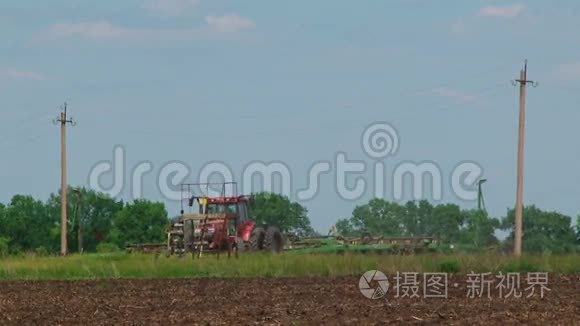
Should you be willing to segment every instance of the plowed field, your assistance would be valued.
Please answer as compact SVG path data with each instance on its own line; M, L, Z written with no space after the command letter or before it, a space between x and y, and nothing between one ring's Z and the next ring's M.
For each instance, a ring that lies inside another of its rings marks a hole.
M76 281L14 281L0 282L0 324L24 325L29 324L41 325L68 324L98 325L129 324L137 325L200 324L292 324L296 325L345 324L398 324L402 323L479 325L484 324L543 324L580 325L580 275L550 275L549 289L543 297L499 299L496 291L492 289L492 298L467 298L467 284L464 276L449 279L448 299L395 298L391 288L385 297L375 300L367 299L359 292L359 277L324 278L234 279L195 278L191 279L131 279Z

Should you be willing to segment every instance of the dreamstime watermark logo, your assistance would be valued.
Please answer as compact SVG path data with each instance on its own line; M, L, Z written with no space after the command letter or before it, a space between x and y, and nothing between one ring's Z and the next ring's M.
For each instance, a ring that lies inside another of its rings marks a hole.
M391 155L395 155L399 147L399 136L397 131L389 124L385 122L381 122L370 125L366 128L362 135L361 145L365 153L372 158L377 159L383 159Z
M371 270L364 273L359 280L359 289L361 293L366 297L370 299L379 299L383 297L387 292L389 287L389 283L387 277L383 272L375 270Z
M373 197L384 198L390 193L394 200L403 200L407 194L414 200L429 198L436 201L442 200L445 183L449 185L454 195L462 200L472 201L477 199L476 183L483 175L483 167L472 161L459 162L447 175L435 162L427 160L418 162L408 161L387 164L398 152L401 146L401 137L396 128L387 122L377 122L366 127L361 135L361 148L368 160L356 160L349 158L345 152L338 151L331 160L322 160L312 163L305 176L293 174L293 169L282 161L252 161L244 165L239 174L235 174L231 166L219 161L208 161L198 172L196 182L207 183L215 179L226 181L239 180L241 185L240 189L244 194L259 191L277 192L300 201L307 201L316 197L321 189L322 178L330 176L336 193L342 198L348 200L357 200L372 192ZM129 189L132 199L142 198L144 178L155 170L152 161L143 161L136 164L129 172L126 165L127 150L121 146L116 146L113 151L113 159L99 162L89 172L88 184L92 189L107 193L114 197ZM170 161L161 165L156 176L156 184L160 193L168 200L182 200L182 194L179 185L184 182L194 180L192 172L188 165L179 161ZM307 183L304 188L295 189L292 183L305 178ZM218 195L220 191L209 188L207 195ZM106 176L111 181L105 184L103 180Z

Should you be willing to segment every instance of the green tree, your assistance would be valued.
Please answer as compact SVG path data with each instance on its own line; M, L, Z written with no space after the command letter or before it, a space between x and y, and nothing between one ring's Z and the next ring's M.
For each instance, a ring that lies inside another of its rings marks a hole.
M6 227L4 223L6 223L5 216L5 210L6 206L1 203L0 204L0 258L5 257L9 252L9 246L10 240L6 235L8 234L8 230L6 230Z
M552 211L544 211L534 206L526 206L523 211L523 250L527 252L538 253L546 252L553 253L573 252L576 235L571 225L571 217ZM513 243L513 227L515 219L515 213L513 209L508 212L507 216L502 219L502 229L512 231L506 240L509 243Z
M250 209L250 216L259 224L269 224L278 226L283 231L293 230L308 234L313 232L309 218L307 209L301 205L295 202L291 202L288 197L277 194L266 192L262 192L254 195L254 199Z
M455 242L459 240L460 236L460 229L463 223L464 217L459 206L452 204L441 204L433 207L432 213L426 221L424 230L427 235L433 236L444 241Z
M427 234L427 230L432 213L434 208L432 204L425 200L417 201L410 201L405 204L405 210L403 220L404 234L408 236L423 236Z
M487 212L479 210L470 210L463 213L465 218L464 222L464 226L461 232L460 241L462 243L472 245L476 247L489 246L498 244L498 240L495 236L495 230L501 225L499 220L488 216Z
M47 209L43 202L36 200L31 196L17 195L12 198L9 205L2 209L4 214L0 214L1 221L0 222L1 228L0 235L12 239L9 244L12 251L31 251L40 246L44 246L51 251L56 251L58 247L58 234L54 234L54 230L58 225L58 221L54 219L47 213Z
M578 244L580 245L580 215L577 216L576 227L576 239Z
M92 252L96 251L97 245L105 239L110 234L115 214L123 208L123 201L117 201L106 194L85 188L77 188L69 187L68 193L68 237L69 249L72 253L78 250L78 237L79 219L81 220L83 247L84 251ZM54 220L60 220L60 194L51 194L47 202L47 210Z
M5 215L6 207L4 204L0 203L0 236L3 235L7 234L7 230L5 229L6 227L4 223L6 222L5 219Z
M389 236L402 235L404 229L403 222L403 218L405 211L404 207L396 203L387 201L379 198L375 198L370 200L367 204L355 207L352 214L351 222L354 227L362 231Z
M354 228L349 220L350 219L341 219L336 222L335 226L338 233L339 234L346 237L356 236L360 236L361 235L359 231Z
M153 243L162 242L166 239L164 232L168 222L167 212L163 203L154 202L146 200L135 200L133 203L127 204L119 211L115 215L111 232L106 240L116 244L120 247L124 247L129 244L142 243Z
M490 219L487 215L468 211L462 211L459 206L452 204L442 204L434 206L425 200L417 201L410 201L403 205L377 198L370 200L367 204L355 207L350 219L342 219L337 222L337 229L339 233L348 236L359 235L363 232L368 232L375 235L396 236L411 236L415 237L426 236L432 236L448 242L456 242L462 240L478 245L492 244L495 240L494 233L499 221Z
M10 250L9 246L10 240L9 238L4 237L0 237L0 258L4 258L5 257L9 254Z

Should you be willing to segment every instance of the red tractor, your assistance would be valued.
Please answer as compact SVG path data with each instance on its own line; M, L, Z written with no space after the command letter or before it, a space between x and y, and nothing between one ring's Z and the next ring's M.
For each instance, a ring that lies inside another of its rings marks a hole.
M205 186L209 188L212 184L182 184L182 197L188 204L188 213L182 208L181 215L173 223L167 234L167 245L168 253L182 254L188 252L201 256L203 251L228 251L228 254L232 252L253 251L262 251L279 252L283 250L284 244L284 239L279 227L272 225L258 225L249 215L249 206L253 200L252 196L243 195L239 196L234 193L228 196L225 192L226 185L230 185L235 189L236 183L223 183L221 195L212 197L206 195L198 196L193 195L192 188Z

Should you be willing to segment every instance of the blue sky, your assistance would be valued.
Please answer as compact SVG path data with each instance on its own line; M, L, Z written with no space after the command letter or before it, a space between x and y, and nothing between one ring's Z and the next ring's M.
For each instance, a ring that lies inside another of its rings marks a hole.
M295 189L305 185L309 167L318 160L332 160L338 151L346 153L349 159L373 162L361 149L360 138L365 127L376 121L387 121L398 129L401 140L399 153L384 162L389 167L405 161L434 161L447 173L461 161L475 161L485 169L485 195L489 211L495 216L502 216L515 199L517 90L509 81L517 77L525 57L529 60L529 78L539 82L539 87L528 90L525 202L573 215L579 214L580 154L578 136L580 80L579 5L576 1L429 1L425 0L337 1L241 1L209 0L53 1L48 2L0 1L0 112L4 122L0 131L0 202L7 202L17 192L44 198L59 188L59 129L50 123L65 100L79 125L69 130L69 180L72 185L87 186L90 169L100 161L111 159L115 144L126 148L128 167L145 160L153 162L154 174L145 177L145 197L162 201L154 175L164 163L175 160L187 163L194 174L209 160L223 161L239 176L243 167L254 160L285 162L292 170ZM348 217L354 206L366 203L371 194L356 201L342 200L335 192L331 175L322 178L318 197L304 203L316 228L324 232L337 218ZM475 208L476 202L461 202L446 188L443 201ZM180 211L177 203L166 201L171 216Z

